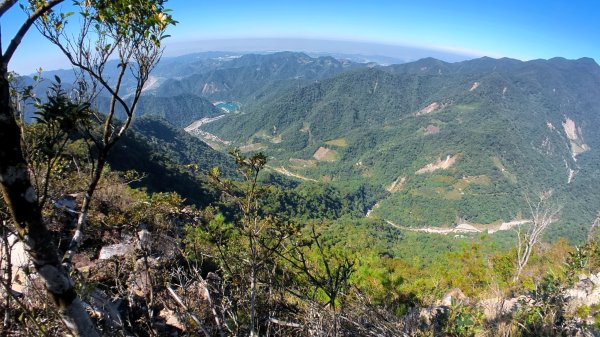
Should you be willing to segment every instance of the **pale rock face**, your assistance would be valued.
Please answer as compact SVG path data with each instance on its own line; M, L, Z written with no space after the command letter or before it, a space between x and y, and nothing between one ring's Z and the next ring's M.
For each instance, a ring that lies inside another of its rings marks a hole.
M91 293L89 297L89 303L93 311L94 315L102 319L105 323L108 328L116 331L124 326L124 323L122 319L118 309L118 305L113 302L101 291L95 288Z
M600 304L600 273L596 274L586 275L583 274L578 277L579 281L571 288L564 290L563 295L566 299L566 312L573 315L579 307L586 306L591 307ZM522 305L535 305L535 301L531 298L527 296L519 296L515 298L494 297L484 299L478 302L479 306L483 309L486 319L491 320L495 319L500 316L514 312ZM448 293L444 297L438 304L442 306L448 306L457 301L466 299L459 289L454 289ZM586 320L589 325L594 323L594 317L588 317ZM438 307L429 308L429 313L434 312ZM422 312L422 317L426 312Z
M150 250L152 241L151 243L152 236L151 234L148 230L144 229L137 232L139 240L137 244L137 248L141 250Z
M134 245L130 243L117 243L119 244L114 244L106 246L101 248L98 259L103 260L109 259L116 256L123 256L130 255L134 253L135 249Z
M576 122L569 118L567 118L562 124L565 133L568 139L570 144L572 156L575 161L576 156L580 154L589 150L589 146L583 141L581 134L581 128L577 128Z
M159 316L161 318L165 321L165 324L176 328L182 331L186 331L186 326L184 323L184 318L182 318L174 311L167 308L165 308L160 311Z
M517 308L519 299L515 298L506 299L498 297L494 298L486 299L479 302L482 308L486 319L491 320L495 319L500 316L505 315L513 311Z
M570 140L577 140L578 138L576 126L574 121L569 118L567 118L563 123L563 127L565 132L567 136Z
M594 285L596 287L600 286L600 275L592 274L589 278L590 280Z
M444 159L439 159L438 161L428 164L415 172L417 174L421 174L428 173L441 169L447 169L451 167L455 163L458 158L458 155L449 155Z
M399 177L390 185L386 188L387 191L391 193L395 193L401 191L403 187L407 180L407 178L406 176L403 176Z
M564 295L567 299L567 312L576 312L576 310L582 306L592 306L600 304L600 273L596 274L586 275L579 275L579 281L571 288L565 290ZM589 318L588 322L590 319L593 324L593 318Z
M415 114L418 116L428 114L433 112L439 109L440 108L440 104L437 102L433 102L420 110Z
M25 246L22 241L18 240L17 235L9 235L8 239L8 243L11 248L10 256L12 265L12 289L22 294L27 286L28 278L24 271L24 269L30 265L30 261L25 249ZM0 257L4 258L5 249L3 243L0 243Z
M152 283L150 278L147 273L141 270L137 270L136 272L131 274L127 281L128 289L132 294L140 297L144 297L149 294L152 287Z
M454 304L464 300L467 298L459 288L455 288L450 291L450 292L446 293L441 302L441 305L448 306L450 306Z

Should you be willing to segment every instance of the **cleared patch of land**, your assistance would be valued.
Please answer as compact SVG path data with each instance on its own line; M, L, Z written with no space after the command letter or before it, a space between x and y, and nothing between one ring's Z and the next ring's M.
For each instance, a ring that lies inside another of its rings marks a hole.
M331 140L325 142L325 144L341 147L347 147L348 145L347 139L343 137L344 138L340 138Z
M301 169L308 168L312 168L316 167L316 160L310 159L308 160L296 158L290 158L289 161L291 165L295 168Z
M517 179L516 175L508 171L504 165L503 164L500 158L495 156L496 157L492 157L492 160L494 164L502 173L511 183L515 184L517 183Z
M441 128L435 125L431 124L425 128L423 132L427 135L435 134L439 133L440 129Z
M498 225L491 226L489 225L479 225L464 223L459 224L453 227L426 227L418 228L401 226L388 220L384 220L390 225L398 229L410 231L444 235L453 234L486 233L492 234L501 231L506 231L520 225L526 224L531 222L531 220L513 220L509 222L504 222Z
M585 144L580 136L580 131L577 127L574 121L569 118L567 118L562 124L566 135L570 142L572 157L575 159L577 155L578 155L589 150L588 144Z
M447 169L451 167L456 161L458 157L458 155L449 155L444 159L440 159L432 163L428 164L415 172L417 174L421 174L433 172L440 169Z
M300 130L300 132L305 132L303 133L309 132L310 128L310 123L306 122L303 122L303 126Z
M402 177L398 177L393 183L386 187L386 190L391 193L395 193L401 191L403 187L407 180L407 177L405 176L400 176Z
M218 120L224 117L225 117L225 115L221 115L216 117L210 118L202 118L193 122L193 123L183 129L187 132L190 132L197 129L201 126Z
M454 110L455 109L461 112L472 112L480 108L480 103L472 103L470 104L461 104L454 106Z
M194 136L199 138L207 144L212 148L216 150L221 150L225 146L230 146L233 142L226 140L222 139L217 136L199 129L194 129L188 132Z
M283 135L279 134L277 135L271 139L271 142L274 144L278 144L282 142L283 140L282 136Z
M263 144L259 143L252 143L254 144L250 144L242 146L239 149L241 153L244 153L258 151L265 149L267 147Z
M440 103L436 102L434 102L421 109L416 113L416 116L419 116L431 113L439 109L440 107Z
M319 161L337 161L338 159L338 155L337 151L327 148L323 147L319 147L315 153L313 155L314 158Z
M268 166L267 167L281 174L303 180L307 181L318 182L317 180L310 178L291 172L284 167L282 166L278 167L274 167Z

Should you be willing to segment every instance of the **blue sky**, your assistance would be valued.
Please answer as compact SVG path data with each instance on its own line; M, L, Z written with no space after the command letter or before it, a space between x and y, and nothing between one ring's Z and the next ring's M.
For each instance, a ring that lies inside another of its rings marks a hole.
M591 57L600 62L600 1L592 0L519 0L496 1L488 0L471 1L451 0L342 1L334 0L273 1L223 0L214 1L170 0L167 5L180 23L169 32L172 36L167 43L167 56L205 50L310 49L332 52L337 50L323 50L340 48L364 54L392 53L391 48L377 48L376 45L411 47L426 50L457 54L467 58L482 56L515 58L525 60L559 56L570 58ZM61 55L35 32L31 32L25 39L21 48L11 63L11 68L28 74L39 66L54 68L66 65ZM3 45L6 45L7 36L16 30L22 19L21 9L15 8L4 16L1 21ZM344 41L343 44L327 43L322 41ZM310 40L321 40L318 44L310 44Z

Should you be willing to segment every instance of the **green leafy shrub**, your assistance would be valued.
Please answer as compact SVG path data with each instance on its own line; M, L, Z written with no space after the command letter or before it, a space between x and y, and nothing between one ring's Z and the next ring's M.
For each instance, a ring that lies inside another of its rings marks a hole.
M483 329L485 316L479 307L473 305L465 304L461 302L451 306L444 312L438 316L440 329L444 336L459 337L470 337L474 336Z

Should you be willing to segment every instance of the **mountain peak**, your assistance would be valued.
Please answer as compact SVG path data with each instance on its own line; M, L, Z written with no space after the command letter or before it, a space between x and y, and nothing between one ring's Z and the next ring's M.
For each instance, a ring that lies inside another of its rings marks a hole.
M574 61L576 62L583 65L586 65L597 68L599 67L598 63L592 58L588 57L583 57L576 60Z

